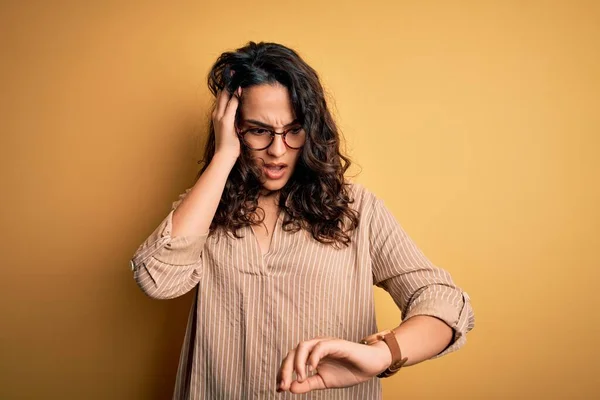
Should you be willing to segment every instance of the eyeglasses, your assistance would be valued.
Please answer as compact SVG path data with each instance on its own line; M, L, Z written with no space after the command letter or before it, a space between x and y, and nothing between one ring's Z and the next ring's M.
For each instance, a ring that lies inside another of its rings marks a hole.
M242 137L244 144L253 150L263 150L269 147L273 142L276 135L281 135L286 146L292 149L298 149L302 148L306 140L306 133L303 128L298 126L286 129L282 132L276 132L270 129L259 127L254 127L243 130L240 130L236 125L237 134Z

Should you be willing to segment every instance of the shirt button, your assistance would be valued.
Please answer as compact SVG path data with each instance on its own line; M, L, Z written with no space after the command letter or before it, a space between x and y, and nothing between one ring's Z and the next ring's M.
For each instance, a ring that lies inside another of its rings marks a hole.
M132 258L130 261L130 265L131 271L135 271L135 264Z

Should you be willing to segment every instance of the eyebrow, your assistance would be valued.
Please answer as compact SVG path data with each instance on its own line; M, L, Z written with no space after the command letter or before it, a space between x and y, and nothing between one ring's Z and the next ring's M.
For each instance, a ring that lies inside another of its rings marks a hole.
M267 128L274 129L274 127L270 125L260 121L251 119L245 119L241 122L250 123L252 123L259 126ZM295 120L283 126L286 127L291 126L299 123L297 119L295 119Z

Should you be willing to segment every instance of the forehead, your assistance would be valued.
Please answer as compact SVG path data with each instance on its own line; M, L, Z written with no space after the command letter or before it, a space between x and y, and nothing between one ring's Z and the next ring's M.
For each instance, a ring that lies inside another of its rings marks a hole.
M282 126L294 121L294 113L288 90L286 87L279 84L265 84L248 87L243 89L241 107L240 111L243 119L253 119L276 126Z

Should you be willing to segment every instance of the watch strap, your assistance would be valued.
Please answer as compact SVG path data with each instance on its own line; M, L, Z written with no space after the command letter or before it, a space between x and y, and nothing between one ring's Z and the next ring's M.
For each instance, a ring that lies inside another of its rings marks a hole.
M382 378L389 377L397 372L405 364L408 359L406 356L403 359L400 347L393 331L391 330L385 330L380 332L370 335L362 339L359 343L370 345L382 340L386 343L390 350L392 359L390 366L385 370L376 376Z

